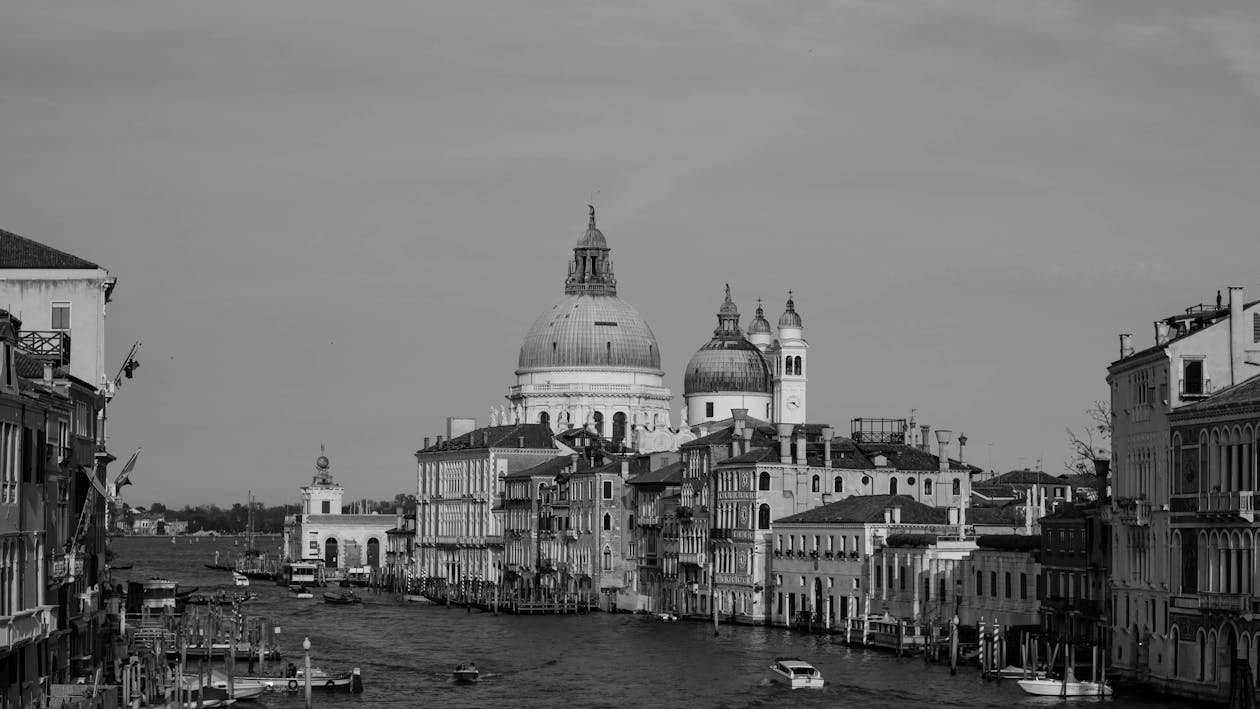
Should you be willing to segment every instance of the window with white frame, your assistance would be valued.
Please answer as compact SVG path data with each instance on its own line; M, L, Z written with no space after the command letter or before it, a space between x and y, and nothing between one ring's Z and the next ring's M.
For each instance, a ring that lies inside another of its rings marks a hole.
M67 331L71 329L71 315L70 302L66 301L54 301L51 305L51 330Z

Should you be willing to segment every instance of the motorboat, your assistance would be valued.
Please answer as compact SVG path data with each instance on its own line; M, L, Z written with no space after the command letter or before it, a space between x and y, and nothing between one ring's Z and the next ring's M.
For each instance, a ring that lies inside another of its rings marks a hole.
M257 598L257 594L247 592L234 594L229 596L224 591L212 594L200 594L189 596L184 602L188 605L213 605L224 606L235 605L249 601Z
M313 595L306 586L298 584L293 584L288 587L288 589L295 598L304 599L308 599L313 598Z
M1105 697L1113 695L1112 688L1105 682L1087 681L1065 681L1061 679L1054 679L1043 678L1039 679L1023 679L1016 681L1020 688L1029 694L1041 696L1070 697L1101 696Z
M797 658L785 657L779 657L771 667L771 671L776 675L776 681L785 684L791 689L810 688L823 688L824 680L820 672L810 664Z
M242 573L234 571L233 574L233 579L234 585L239 587L242 586L246 587L249 586L250 580L247 576Z
M1034 672L1025 668L1014 665L1008 665L997 671L999 677L1003 679L1043 679L1047 676L1044 670Z
M353 590L348 592L325 592L323 595L324 602L331 604L358 604L362 603L362 598L357 595Z
M211 669L208 677L191 674L185 674L185 679L191 682L196 682L202 686L224 691L228 698L238 700L254 699L262 695L267 689L266 685L259 680L242 677L234 677L229 681L228 675L220 669Z
M674 622L678 620L678 616L671 612L663 612L655 614L657 619L664 622Z
M460 665L452 672L452 677L455 682L462 683L473 683L478 681L480 673L474 664L471 663L467 665Z

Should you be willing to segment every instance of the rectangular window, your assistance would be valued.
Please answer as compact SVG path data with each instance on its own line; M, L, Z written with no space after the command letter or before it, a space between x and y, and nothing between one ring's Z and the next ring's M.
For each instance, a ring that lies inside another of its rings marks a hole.
M603 481L603 499L607 500L611 500L613 496L613 486L611 481Z
M705 405L706 417L714 417L714 402L706 402Z
M321 502L321 514L329 514L331 509L330 505L330 501L326 500Z
M54 301L51 306L51 330L71 330L70 302L62 301Z
M1182 395L1197 396L1205 394L1205 381L1203 369L1203 361L1200 359L1184 360L1183 367Z

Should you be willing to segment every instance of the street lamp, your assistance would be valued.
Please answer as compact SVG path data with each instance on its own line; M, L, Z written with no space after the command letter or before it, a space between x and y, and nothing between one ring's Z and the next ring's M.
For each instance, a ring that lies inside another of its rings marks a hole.
M306 709L311 709L312 705L311 678L311 668L309 652L311 645L309 637L304 637L303 643L304 655L304 673L305 695L305 705Z

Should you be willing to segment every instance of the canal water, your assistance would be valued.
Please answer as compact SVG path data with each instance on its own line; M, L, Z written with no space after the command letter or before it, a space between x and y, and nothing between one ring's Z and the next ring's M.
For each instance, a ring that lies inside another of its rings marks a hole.
M954 677L945 666L925 665L921 659L899 659L887 652L847 647L837 639L770 628L723 625L715 637L711 623L663 623L643 615L593 613L580 616L511 616L395 601L390 595L361 589L363 605L327 605L321 599L292 599L284 587L253 580L250 590L260 596L242 607L249 616L266 616L281 627L281 648L287 660L302 664L302 638L310 637L312 666L338 671L360 666L365 687L363 695L315 694L315 706L401 708L542 707L736 709L759 707L859 707L905 709L912 707L965 707L969 709L1104 705L1158 709L1203 706L1155 695L1117 697L1113 700L1041 698L1024 695L1013 682L983 682L974 667L961 667ZM229 573L204 568L219 550L222 561L244 550L244 539L196 537L162 538L125 537L112 540L119 564L134 564L131 570L115 572L115 584L163 576L203 592L233 589ZM819 667L828 685L822 690L786 690L771 683L768 667L776 656L798 656ZM482 672L480 683L460 686L449 681L452 668L473 661ZM261 702L236 706L302 707L302 696L268 696ZM279 546L277 537L257 546Z

